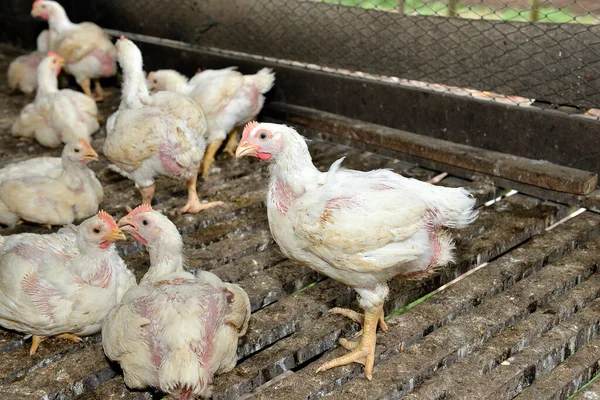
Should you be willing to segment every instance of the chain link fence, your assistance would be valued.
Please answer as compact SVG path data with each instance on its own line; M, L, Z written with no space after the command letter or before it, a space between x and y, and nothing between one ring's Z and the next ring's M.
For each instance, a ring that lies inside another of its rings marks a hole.
M581 113L600 106L600 0L226 0L119 0L97 0L89 1L62 0L70 15L79 16L94 15L96 22L105 27L230 51L242 52L310 68L385 80L399 84L522 105L544 103L551 107L569 106Z

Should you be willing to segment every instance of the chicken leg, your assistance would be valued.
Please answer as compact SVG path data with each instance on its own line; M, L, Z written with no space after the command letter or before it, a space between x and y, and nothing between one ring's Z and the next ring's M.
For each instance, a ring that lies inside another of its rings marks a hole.
M178 211L179 214L188 213L197 213L200 211L210 208L218 206L225 204L220 201L211 202L207 203L201 203L197 194L196 185L197 179L197 175L195 175L187 182L188 188L188 200L184 207Z
M155 193L155 186L154 184L149 186L140 188L139 190L141 194L142 198L142 204L146 204L151 205L151 203Z
M238 145L237 135L238 133L238 129L234 128L230 133L224 149L223 151L233 158L235 156L235 152Z
M200 171L203 178L206 178L211 166L214 161L214 157L216 153L220 147L223 141L222 140L213 142L208 145L203 158Z
M367 379L372 380L372 375L375 355L376 335L377 327L383 315L383 305L379 305L365 310L363 318L363 334L360 340L357 344L344 341L340 342L344 348L352 351L343 356L327 362L320 366L317 370L318 373L335 367L349 364L355 362L365 365L365 375ZM360 320L360 313L343 315L352 315L351 320L358 316Z
M94 95L93 98L96 102L102 102L104 99L104 93L100 83L99 79L94 79L95 89L94 88L95 93L95 97Z
M91 80L88 78L83 80L79 83L84 93L89 97L93 99L94 99L94 96L92 92L90 87L91 85Z
M41 342L47 339L47 337L40 336L36 335L32 335L32 343L30 349L30 356L34 356L37 351ZM80 337L69 333L59 334L59 335L55 336L56 338L70 340L75 343L79 343L83 341Z

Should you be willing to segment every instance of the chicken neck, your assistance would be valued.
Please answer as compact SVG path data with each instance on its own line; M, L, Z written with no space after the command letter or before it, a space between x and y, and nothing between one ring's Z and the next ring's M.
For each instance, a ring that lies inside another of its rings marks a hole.
M139 108L150 99L143 71L141 62L134 58L130 59L126 58L121 63L124 73L122 95L121 108Z
M62 7L54 7L53 11L49 16L48 23L50 30L57 34L57 35L61 35L73 29L76 24L72 23L68 17L65 11Z
M36 93L36 99L38 99L54 93L58 93L58 79L56 73L51 70L44 65L40 65L37 70L38 87Z
M302 137L286 137L286 142L282 151L277 156L270 165L270 177L271 185L277 182L281 182L291 191L290 195L294 198L301 196L305 191L318 185L319 179L322 174L314 165L305 141Z
M174 226L163 227L162 231L156 238L155 242L147 244L150 258L150 268L140 282L141 286L143 284L151 285L160 280L165 275L176 272L184 271L184 261L182 249L183 243L180 234Z

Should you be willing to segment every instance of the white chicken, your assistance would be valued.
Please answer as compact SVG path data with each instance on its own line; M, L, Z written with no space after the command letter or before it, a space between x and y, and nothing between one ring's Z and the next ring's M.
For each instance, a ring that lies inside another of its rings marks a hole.
M56 53L50 52L40 63L37 70L38 78L38 85L35 100L23 108L18 118L12 126L12 135L26 138L34 138L42 145L48 147L57 147L63 143L74 141L81 138L91 142L91 135L99 129L98 117L98 110L96 104L93 100L79 92L68 89L59 90L57 76L60 72L63 61Z
M103 189L94 172L87 167L88 162L98 160L98 156L91 146L84 139L69 143L63 149L60 167L55 166L43 172L36 167L29 171L25 169L31 164L30 160L5 167L0 172L0 223L11 227L23 220L48 225L62 225L86 218L98 212L98 208L103 199ZM45 164L49 166L52 162L46 160Z
M37 38L37 50L28 54L20 56L11 62L7 71L8 86L13 91L20 91L27 94L35 93L37 86L37 68L39 64L46 55L47 52L51 50L49 46L50 40L50 35L49 30L43 30Z
M0 326L34 336L29 354L34 355L41 341L51 336L81 342L80 336L91 335L101 330L102 322L128 289L135 285L135 278L118 254L113 243L117 240L125 240L124 236L111 216L102 211L77 226L64 227L56 233L43 235L26 233L11 236L7 238L0 252Z
M445 188L403 177L389 170L357 171L339 168L343 158L333 163L328 172L320 172L314 167L305 140L293 129L283 125L252 122L245 127L236 156L252 156L271 163L267 208L271 233L285 255L355 289L359 295L359 304L365 315L349 310L336 308L331 311L347 316L363 325L363 335L358 343L340 340L341 345L352 352L319 367L319 372L355 361L364 365L367 379L372 379L377 325L386 330L382 306L388 293L387 281L393 278L403 279L427 273L452 261L453 241L443 227L462 228L476 219L478 213L472 210L476 201L464 188Z
M250 303L247 294L237 285L222 282L217 276L208 272L201 272L196 276L184 270L183 243L177 228L170 220L147 205L140 205L117 223L123 231L129 232L148 248L151 266L138 287L133 288L125 294L120 304L110 314L102 327L102 341L105 353L112 360L119 362L124 373L125 382L130 388L141 389L148 387L158 388L178 400L191 400L197 396L208 397L213 374L232 370L237 361L236 351L239 338L245 334L250 316Z
M237 142L237 128L256 118L262 108L265 100L264 94L272 88L275 79L275 75L270 68L264 68L253 75L244 75L236 70L237 66L223 69L201 71L188 81L186 77L173 70L159 70L148 74L147 83L153 91L167 90L191 96L203 109L208 123L208 146L203 159L201 169L202 176L206 177L214 160L215 155L228 134L229 138L226 144L224 151L233 156Z
M104 94L98 78L110 77L117 73L116 58L116 51L107 34L96 24L89 22L85 22L77 24L70 21L63 7L58 2L47 0L35 0L30 14L35 17L40 17L48 21L53 41L53 49L66 60L65 71L74 76L77 82L82 88L85 94L97 101L103 101ZM95 96L91 90L91 79L95 81Z
M188 200L180 212L196 213L202 210L223 204L222 202L201 203L197 195L196 185L199 166L206 147L206 121L201 107L189 97L177 93L163 92L150 95L146 86L141 52L133 42L121 36L116 43L119 63L122 67L124 76L121 102L119 108L107 121L107 137L103 149L105 156L116 165L111 168L134 181L142 196L142 204L151 204L155 189L154 177L160 175L187 180Z

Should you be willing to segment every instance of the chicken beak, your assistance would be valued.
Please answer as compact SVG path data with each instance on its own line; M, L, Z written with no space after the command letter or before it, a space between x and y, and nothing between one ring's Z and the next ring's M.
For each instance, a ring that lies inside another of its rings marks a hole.
M41 17L41 13L37 7L33 7L30 14L31 14L32 17Z
M65 63L65 60L62 58L61 58L58 60L59 64L60 67L64 67Z
M89 161L98 161L98 155L95 151L95 150L91 148L87 150L86 150L83 155L83 158Z
M109 233L103 237L104 242L105 241L112 242L119 240L126 240L126 238L123 232L119 228L115 228Z
M260 147L255 145L251 145L247 142L243 142L238 145L236 152L236 158L239 158L245 156L256 156L257 151Z
M128 232L135 231L135 227L132 220L130 219L129 215L126 215L119 220L117 224L121 229L123 231Z

